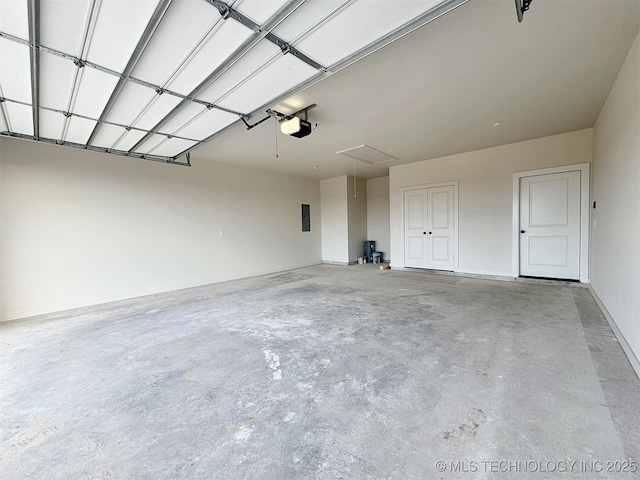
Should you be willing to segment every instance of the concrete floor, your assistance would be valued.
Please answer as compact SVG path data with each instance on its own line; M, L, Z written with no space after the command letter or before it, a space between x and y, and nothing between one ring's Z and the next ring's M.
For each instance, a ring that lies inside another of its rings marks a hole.
M0 477L10 479L142 478L149 479L271 479L604 478L631 479L640 459L640 383L588 291L581 287L486 280L399 271L382 271L369 264L349 267L320 266L0 324Z

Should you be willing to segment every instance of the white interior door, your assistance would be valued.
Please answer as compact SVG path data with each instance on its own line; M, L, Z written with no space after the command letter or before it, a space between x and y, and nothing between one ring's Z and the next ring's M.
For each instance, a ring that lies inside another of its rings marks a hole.
M453 270L454 262L454 207L453 203L454 193L453 185L406 191L404 195L405 221L405 266L410 267L449 270Z
M427 246L426 242L427 228L427 190L425 189L406 191L404 197L405 221L405 267L427 268Z
M566 172L524 177L520 178L520 275L566 279L580 279L580 252L581 244L580 227L581 171Z
M453 270L453 223L454 219L453 212L453 186L447 184L447 186L427 188L427 203L428 207L427 222L427 268L447 270Z

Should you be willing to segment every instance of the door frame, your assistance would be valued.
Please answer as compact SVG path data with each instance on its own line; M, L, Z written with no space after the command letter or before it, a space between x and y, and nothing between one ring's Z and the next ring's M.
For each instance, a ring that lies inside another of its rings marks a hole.
M589 230L590 222L589 218L590 212L590 176L589 178L590 166L589 162L571 165L527 171L513 173L513 198L512 231L512 276L516 278L520 276L520 182L522 177L536 176L540 175L578 171L581 173L580 180L580 264L579 282L583 283L589 283Z
M401 251L401 263L400 268L414 268L405 266L405 242L406 238L405 225L405 192L436 187L453 186L453 272L459 272L458 241L458 192L459 180L450 181L404 187L400 189L402 197L401 206L401 230L402 234Z

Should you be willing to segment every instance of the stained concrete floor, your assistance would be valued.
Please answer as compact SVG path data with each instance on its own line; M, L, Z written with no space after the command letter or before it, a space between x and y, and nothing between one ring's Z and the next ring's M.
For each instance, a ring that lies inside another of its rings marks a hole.
M321 266L119 302L0 324L0 477L10 479L142 478L147 479L318 479L633 478L640 458L640 383L588 291L580 287L486 280L357 267Z

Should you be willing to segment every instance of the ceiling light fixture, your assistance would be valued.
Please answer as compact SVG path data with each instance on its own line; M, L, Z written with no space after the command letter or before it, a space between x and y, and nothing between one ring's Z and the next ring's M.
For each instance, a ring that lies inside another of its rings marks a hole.
M497 127L502 125L504 123L501 121L497 121L492 123L489 125L492 127Z

